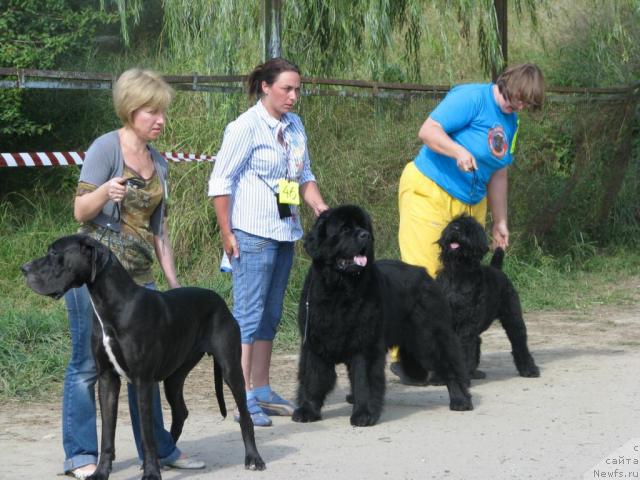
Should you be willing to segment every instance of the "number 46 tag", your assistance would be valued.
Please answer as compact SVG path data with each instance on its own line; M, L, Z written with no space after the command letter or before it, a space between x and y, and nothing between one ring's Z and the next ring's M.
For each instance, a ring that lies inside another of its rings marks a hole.
M299 196L299 184L294 181L289 181L285 179L278 179L279 199L280 203L286 204L299 205L300 201Z

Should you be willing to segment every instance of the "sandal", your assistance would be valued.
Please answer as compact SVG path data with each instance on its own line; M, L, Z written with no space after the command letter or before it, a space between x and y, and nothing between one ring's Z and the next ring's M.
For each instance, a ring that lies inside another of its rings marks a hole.
M254 426L267 427L272 425L271 419L269 418L258 404L255 398L247 399L247 407L252 420ZM240 416L237 410L234 413L234 420L239 423L240 420Z

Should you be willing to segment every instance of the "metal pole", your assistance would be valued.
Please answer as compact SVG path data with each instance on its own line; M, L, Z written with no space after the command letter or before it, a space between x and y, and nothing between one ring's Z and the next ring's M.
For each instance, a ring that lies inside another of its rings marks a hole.
M277 57L281 57L281 16L282 4L281 0L263 0L263 20L262 37L263 53L262 60L263 62L271 58Z

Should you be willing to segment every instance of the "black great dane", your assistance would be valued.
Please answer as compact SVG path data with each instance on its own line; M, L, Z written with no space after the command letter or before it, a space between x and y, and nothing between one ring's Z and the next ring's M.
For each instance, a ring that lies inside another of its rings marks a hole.
M245 468L263 470L265 465L256 448L253 425L247 409L241 363L241 345L239 328L223 299L213 291L200 288L181 288L160 292L138 286L107 247L86 235L73 235L60 238L50 245L47 255L22 266L28 286L37 293L58 299L71 288L87 284L95 314L94 319L92 345L99 378L99 399L103 424L100 456L97 469L90 479L107 479L115 456L114 444L118 396L122 376L137 388L144 458L142 479L156 480L161 478L152 425L152 392L154 383L163 381L166 395L172 414L171 434L174 440L178 440L188 414L183 395L183 385L188 374L206 353L213 355L215 392L222 415L227 416L222 389L222 377L231 389L240 414L240 425L245 448Z

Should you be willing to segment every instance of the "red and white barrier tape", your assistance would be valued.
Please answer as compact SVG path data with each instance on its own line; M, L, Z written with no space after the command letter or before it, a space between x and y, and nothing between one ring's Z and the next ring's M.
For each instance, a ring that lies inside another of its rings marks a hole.
M23 152L21 153L0 153L0 168L5 167L31 167L54 166L82 165L86 152ZM165 152L161 154L168 160L176 162L215 162L215 156L199 154L200 155L178 152Z

